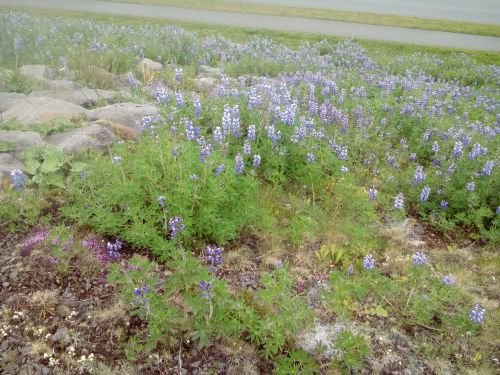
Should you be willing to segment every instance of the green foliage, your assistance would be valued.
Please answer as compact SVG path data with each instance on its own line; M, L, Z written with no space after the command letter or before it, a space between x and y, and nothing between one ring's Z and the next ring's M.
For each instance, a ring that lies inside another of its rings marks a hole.
M42 215L49 205L48 201L36 191L28 190L19 193L13 191L12 186L4 190L0 190L0 234L5 233L23 233L32 227L43 223Z
M363 336L357 335L353 335L351 331L346 330L340 334L335 342L335 346L341 353L340 357L335 360L337 366L345 372L343 373L350 374L352 370L358 369L363 367L363 362L370 354L370 349Z
M278 357L275 362L275 367L272 373L278 375L301 374L305 375L308 374L319 374L319 367L316 363L307 353L303 351L297 350L298 351L293 351L285 355Z
M50 145L46 147L37 147L26 150L23 152L22 157L25 163L25 172L32 175L31 182L35 184L42 189L45 189L52 186L53 187L65 188L64 173L68 171L69 167L69 157L65 155L63 151L54 146Z

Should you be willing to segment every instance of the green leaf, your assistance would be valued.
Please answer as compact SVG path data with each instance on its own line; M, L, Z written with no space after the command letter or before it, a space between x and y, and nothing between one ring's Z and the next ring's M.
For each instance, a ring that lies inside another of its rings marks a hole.
M64 189L65 188L65 184L63 179L62 176L56 173L51 173L44 177L44 182L48 185L50 185L62 188Z
M63 161L60 154L51 150L47 150L46 154L45 152L45 157L40 169L41 173L49 173L54 172L59 170L63 164Z
M34 159L29 158L29 159L26 160L25 165L25 172L32 175L36 175L39 167L40 167L40 162Z

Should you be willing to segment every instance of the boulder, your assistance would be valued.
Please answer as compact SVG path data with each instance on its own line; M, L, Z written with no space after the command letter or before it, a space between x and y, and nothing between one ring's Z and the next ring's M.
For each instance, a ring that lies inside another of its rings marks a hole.
M23 75L31 80L35 81L50 80L54 79L54 73L52 69L48 66L44 65L24 65L19 68L19 72Z
M16 101L13 106L8 109L2 114L2 118L4 121L14 119L23 124L30 124L47 123L57 118L72 119L76 119L85 118L87 115L87 109L69 102L47 97L30 97L23 100Z
M196 78L194 81L196 87L201 91L205 91L210 92L214 90L217 86L217 80L214 78L206 77L202 77L200 78Z
M91 148L95 148L102 149L109 146L117 141L117 137L112 132L106 128L97 124L89 124L85 126L66 132L55 134L46 138L47 142L53 144L64 151L66 154L73 155L83 152Z
M7 153L0 153L0 183L6 178L10 178L10 172L15 169L19 169L23 170L24 168L24 164L13 156Z
M17 93L7 93L4 92L0 93L0 113L5 111L9 108L13 106L16 102L25 98L26 98L26 95Z
M87 106L95 103L101 100L110 100L117 95L116 91L103 90L99 89L81 88L83 89L59 90L46 90L34 91L30 93L29 97L49 97L62 100L81 106Z
M51 80L46 79L42 81L42 85L41 85L43 89L52 90L70 90L77 89L78 85L74 82L70 80L63 79Z
M96 120L105 120L120 124L140 131L140 121L146 116L152 116L156 115L158 111L157 107L150 104L122 103L118 103L88 111L88 118L93 121Z
M162 71L164 67L163 66L161 63L157 62L147 58L143 58L139 63L139 68L141 69L153 71Z
M199 69L199 73L198 77L203 77L220 78L223 76L222 71L220 68L212 67L204 65L200 65Z
M41 137L38 133L31 131L16 131L0 130L0 142L7 142L8 144L12 144L15 156L20 157L21 154L25 149L36 146L43 146L47 144Z

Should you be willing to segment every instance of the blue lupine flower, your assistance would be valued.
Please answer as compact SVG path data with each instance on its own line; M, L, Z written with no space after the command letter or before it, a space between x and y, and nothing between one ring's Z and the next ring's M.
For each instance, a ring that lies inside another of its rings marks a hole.
M178 83L180 83L182 81L183 77L183 69L181 68L176 68L175 71L175 78Z
M496 210L496 214L499 215L500 215L500 206L497 206Z
M144 286L134 289L133 294L137 296L140 296L144 294L149 294L150 292L150 290L147 284L142 285Z
M239 153L235 158L235 171L236 175L240 175L244 173L244 164L242 156Z
M155 87L152 91L152 95L158 103L163 104L169 103L168 102L168 91L163 87Z
M248 130L247 139L251 142L256 140L256 126L254 125L249 125Z
M473 146L472 150L469 153L469 160L473 161L473 160L481 154L481 146L479 143L475 143Z
M427 202L428 199L430 194L431 188L428 186L424 186L424 188L423 188L420 196L420 200L422 203Z
M119 260L121 256L120 251L122 248L123 243L121 241L117 240L114 243L108 242L107 241L106 248L108 252L108 255L112 258L116 260Z
M200 179L198 178L200 177L196 174L191 174L189 177L190 180L193 181Z
M435 141L432 146L432 150L434 153L438 153L439 151L439 143L436 141Z
M371 187L369 190L369 194L368 192L369 198L372 202L373 201L376 199L378 192L376 188L375 187Z
M185 102L183 98L182 93L180 91L176 91L175 96L177 107L181 108L185 107Z
M354 274L354 268L352 264L348 267L347 273L350 277L351 276Z
M474 191L475 187L475 183L472 181L473 182L468 182L466 185L467 190L470 192Z
M122 157L120 156L114 156L113 158L113 162L115 165L119 165L122 159Z
M364 269L371 270L375 268L375 260L371 254L367 254L369 255L366 255L363 261L362 265Z
M196 118L200 118L201 117L202 109L202 104L199 98L196 98L194 101L193 106L194 104L195 116Z
M257 154L255 156L254 154L253 163L253 167L258 168L260 166L261 160L261 156Z
M309 152L308 154L307 152L307 161L310 163L314 163L315 161L315 155L313 153Z
M130 87L135 88L137 86L137 82L132 73L130 71L127 75L127 77Z
M444 200L441 200L440 205L441 208L444 209L448 208L448 201Z
M337 155L340 160L346 160L348 156L348 147L344 145L342 147L341 145L337 152Z
M349 170L347 167L343 166L341 166L340 171L343 173L347 173Z
M213 131L213 135L214 141L216 144L222 144L224 140L224 137L222 131L220 127L215 127Z
M245 140L243 147L243 153L246 155L250 155L251 153L251 146L248 140Z
M484 320L484 316L486 311L484 308L481 308L480 304L475 304L474 308L471 311L469 315L471 321L476 324L480 325L483 324Z
M446 285L451 286L455 285L455 278L451 275L445 275L444 277L443 275L442 282Z
M394 208L396 208L398 210L403 210L404 208L404 197L402 193L401 192L397 194L397 195L394 199Z
M224 172L225 168L225 164L221 164L217 166L216 165L215 174L216 176L217 174L217 176Z
M17 169L13 169L10 174L14 186L14 190L19 192L20 191L24 190L25 187L27 182L27 178L25 174L21 170Z
M410 156L409 160L411 161L415 161L417 157L416 153L411 153Z
M14 41L13 45L15 50L19 50L23 48L24 46L24 42L23 38L19 35L17 35L14 37Z
M486 162L481 172L484 175L489 176L491 175L494 164L494 162L492 161L486 161Z
M212 285L210 282L206 281L202 281L200 282L199 282L198 286L201 291L201 298L206 298L207 300L210 296L210 291L212 287Z
M156 201L157 199L157 201L160 206L161 207L165 207L166 205L166 197L164 196L157 196Z
M463 147L463 143L460 141L456 141L455 144L453 151L453 155L455 158L459 158L462 154Z
M177 216L174 217L169 219L168 224L168 226L170 230L170 238L173 240L179 232L182 232L185 228L184 224L181 222L183 221L181 217Z
M426 262L426 255L422 252L417 252L413 255L412 260L412 262L414 266L421 266L425 264Z
M421 183L425 180L425 174L423 171L423 166L417 166L413 179L413 184L416 185L420 184Z
M223 261L222 252L222 248L218 247L215 245L208 245L205 249L205 251L207 255L207 262L208 262L210 266L210 270L214 273L216 272L218 266L222 264L224 260Z

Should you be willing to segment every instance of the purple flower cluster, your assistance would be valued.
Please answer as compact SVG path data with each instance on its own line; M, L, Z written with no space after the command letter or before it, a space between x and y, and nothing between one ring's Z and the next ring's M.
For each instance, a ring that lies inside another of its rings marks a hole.
M215 245L209 245L205 247L205 252L207 256L207 261L209 265L211 272L215 273L217 269L217 267L223 263L222 250L223 249Z
M24 190L27 182L27 178L25 174L19 169L15 169L10 172L12 183L13 181L14 190L18 192Z
M363 268L367 270L373 270L375 267L375 260L371 254L369 254L365 256L362 264Z
M413 183L414 185L418 185L424 181L425 179L425 174L423 171L423 166L417 166L415 173L414 172Z
M243 158L239 153L235 158L235 173L236 175L240 175L244 173L244 163Z
M416 252L412 257L412 262L414 266L421 266L426 264L426 257L425 253L421 252Z
M376 188L375 187L371 187L369 190L368 195L370 200L372 201L376 200L378 192Z
M475 304L474 308L473 308L469 314L469 317L472 322L478 325L482 325L484 321L484 318L486 310L479 305L481 304Z
M168 227L170 231L170 240L174 240L178 233L182 232L185 228L182 218L178 216L169 219L168 222Z
M420 202L422 202L423 203L428 201L431 189L430 187L426 185L422 190L420 197Z
M442 277L442 281L445 285L450 286L456 285L455 284L455 278L451 275L446 275Z
M201 291L201 298L205 298L206 299L210 298L210 291L212 288L212 284L208 281L203 281L199 282L198 286Z
M402 193L401 192L397 194L397 195L394 199L394 208L398 210L403 210L404 208L404 197Z
M106 244L106 248L108 252L109 257L115 260L119 260L121 257L120 251L122 248L123 243L116 239L114 243L108 241Z

